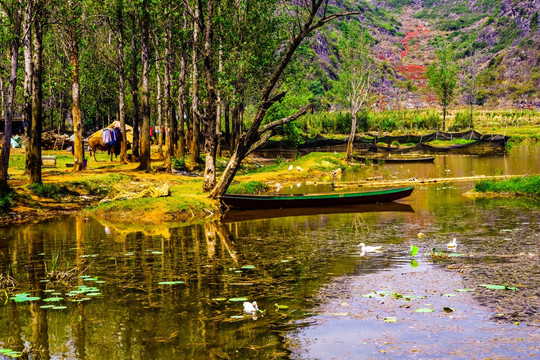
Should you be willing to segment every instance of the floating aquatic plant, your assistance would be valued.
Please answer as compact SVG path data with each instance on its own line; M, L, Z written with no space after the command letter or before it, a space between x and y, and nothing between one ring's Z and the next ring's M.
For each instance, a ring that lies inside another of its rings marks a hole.
M499 285L483 284L479 285L488 289L497 290L511 290L516 291L517 289L516 287L512 287L508 286L506 283L503 285Z
M246 300L249 300L245 297L238 297L234 298L229 298L228 300L232 302L248 301Z
M398 321L397 317L389 316L391 317L384 317L382 318L384 322L389 323L394 323Z
M434 309L428 308L418 308L420 309L416 309L415 312L423 313L427 313L434 312Z
M415 257L414 256L418 253L418 247L414 245L411 245L411 249L410 250L411 256Z
M8 356L14 358L18 358L22 356L22 353L17 351L15 351L11 349L0 349L0 354L3 355Z
M172 285L185 284L185 282L183 281L177 280L179 281L164 281L157 283L160 285Z
M18 303L36 301L42 299L39 297L33 297L28 294L29 293L24 292L20 294L15 294L11 299Z

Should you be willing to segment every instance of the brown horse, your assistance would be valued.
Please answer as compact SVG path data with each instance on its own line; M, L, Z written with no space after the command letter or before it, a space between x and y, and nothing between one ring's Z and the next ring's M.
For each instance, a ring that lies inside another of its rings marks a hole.
M95 156L97 150L108 151L111 157L110 161L113 162L113 154L118 157L120 146L121 141L117 141L115 145L105 145L101 136L99 137L92 137L88 139L88 144L89 150L93 157L94 161L98 161Z

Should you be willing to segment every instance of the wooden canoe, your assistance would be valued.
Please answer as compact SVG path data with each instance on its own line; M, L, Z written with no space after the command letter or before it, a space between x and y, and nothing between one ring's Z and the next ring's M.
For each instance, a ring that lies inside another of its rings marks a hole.
M354 159L360 161L370 161L373 163L389 163L387 164L394 163L416 163L420 162L424 163L429 162L434 162L435 157L418 157L416 158L412 157L406 158L408 157L398 158L377 158L361 157L355 156Z
M387 203L409 196L415 188L408 187L406 188L400 188L366 192L345 193L333 192L335 193L315 194L283 195L260 195L238 194L227 194L221 197L222 203L231 208L256 209L298 208L301 207L319 207L349 205L364 204Z

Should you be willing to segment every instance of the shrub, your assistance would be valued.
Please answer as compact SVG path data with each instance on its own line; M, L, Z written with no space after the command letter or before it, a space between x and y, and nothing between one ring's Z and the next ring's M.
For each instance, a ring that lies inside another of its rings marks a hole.
M5 193L1 194L0 195L0 213L2 213L8 210L13 206L15 194L13 190L11 190Z
M470 115L470 111L461 111L457 113L456 113L455 117L454 122L451 127L449 127L450 132L451 131L458 131L463 130L469 128Z
M174 170L181 171L185 171L187 170L184 157L180 158L181 159L174 157L171 160L171 166Z

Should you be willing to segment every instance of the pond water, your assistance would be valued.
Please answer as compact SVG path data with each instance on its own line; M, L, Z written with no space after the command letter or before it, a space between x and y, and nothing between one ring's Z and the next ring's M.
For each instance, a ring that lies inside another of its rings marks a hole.
M4 287L7 274L19 283L15 290L4 289L0 295L0 348L21 352L28 359L208 359L294 359L435 358L540 357L540 202L532 200L471 199L462 195L473 186L469 183L426 185L415 189L412 196L393 205L291 211L237 212L229 214L222 221L190 226L122 226L82 217L69 217L0 228L0 266ZM256 315L243 313L243 301L256 301L261 312ZM383 246L381 252L361 254L358 243ZM455 236L458 244L455 250L446 247ZM411 256L411 244L418 247L418 254ZM502 285L504 289L491 289L482 285ZM435 247L435 257L429 255Z

